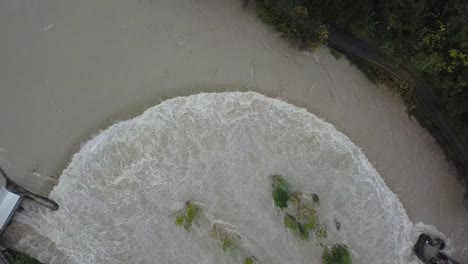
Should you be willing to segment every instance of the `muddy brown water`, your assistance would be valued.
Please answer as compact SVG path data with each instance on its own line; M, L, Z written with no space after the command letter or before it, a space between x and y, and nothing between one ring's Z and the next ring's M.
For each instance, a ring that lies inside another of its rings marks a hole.
M398 195L412 221L433 225L453 239L456 256L468 257L468 215L464 212L462 201L463 191L454 174L453 169L432 137L414 120L408 116L401 101L387 90L372 83L344 58L336 59L323 47L312 53L299 51L291 47L274 32L257 19L251 11L244 11L238 0L147 0L57 1L4 0L0 2L0 77L1 85L0 106L0 165L21 184L37 192L48 193L73 154L79 150L80 144L114 122L127 119L167 98L201 92L224 91L256 91L271 97L275 97L305 108L334 125L360 147L391 189Z

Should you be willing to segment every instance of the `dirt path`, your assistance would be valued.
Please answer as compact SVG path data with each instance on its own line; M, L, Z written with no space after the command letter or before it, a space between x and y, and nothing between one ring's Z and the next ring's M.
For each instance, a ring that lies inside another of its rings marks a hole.
M5 0L0 2L0 78L2 93L0 97L0 165L18 182L37 191L47 192L82 142L116 121L130 118L165 98L196 93L201 91L254 90L272 97L278 97L303 107L332 123L360 146L394 192L398 194L412 220L434 225L454 239L458 256L462 251L468 236L467 216L463 213L462 190L453 175L453 170L432 137L407 115L402 102L386 90L377 87L345 59L336 60L323 48L312 54L300 52L290 47L252 14L244 12L237 0L105 0L99 1L45 0L40 2L27 0Z

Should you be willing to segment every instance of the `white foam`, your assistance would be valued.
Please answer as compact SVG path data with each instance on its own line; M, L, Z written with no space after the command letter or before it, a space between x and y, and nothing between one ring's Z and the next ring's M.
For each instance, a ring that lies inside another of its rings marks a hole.
M286 230L277 211L272 204L269 175L281 174L298 190L317 193L321 199L320 218L329 226L329 237L326 243L343 242L351 248L354 263L418 263L411 249L418 233L429 228L420 224L415 228L395 194L389 189L358 147L332 126L303 109L254 93L233 92L202 94L171 99L149 109L137 118L116 124L89 141L73 158L50 196L62 206L58 212L30 212L19 217L19 221L32 226L41 234L54 242L56 247L73 263L238 263L236 259L224 253L202 227L190 233L174 225L174 212L182 208L186 199L202 202L213 218L229 223L246 238L257 258L267 263L320 263L322 249L313 241L301 242ZM341 225L340 232L334 228L336 219Z

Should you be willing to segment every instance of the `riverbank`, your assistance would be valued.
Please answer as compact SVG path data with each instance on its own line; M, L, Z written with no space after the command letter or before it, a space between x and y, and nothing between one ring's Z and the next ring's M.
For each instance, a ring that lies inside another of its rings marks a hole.
M5 41L0 44L0 75L5 88L0 99L0 119L3 125L0 131L0 162L9 175L20 183L36 191L47 193L70 160L72 154L78 151L81 143L116 121L128 119L167 98L201 92L254 90L271 97L277 97L308 110L325 119L351 138L363 151L393 191L398 195L413 222L421 221L435 226L453 239L457 255L461 255L468 235L462 201L463 192L437 143L416 121L409 118L402 102L385 89L379 89L344 58L337 60L323 46L314 53L301 52L290 46L275 33L256 18L255 14L243 11L238 0L188 2L183 0L161 1L68 1L48 0L40 2L6 0L0 4L0 22L7 26L0 29Z
M415 117L423 127L427 129L438 142L443 149L447 157L456 166L458 176L465 189L468 182L468 147L465 143L461 134L461 129L456 126L456 121L447 112L444 104L435 92L435 88L427 81L417 77L406 69L400 66L388 59L375 48L345 31L332 26L329 30L330 34L327 41L327 45L347 55L349 59L355 63L377 83L381 82L392 81L388 86L401 97L407 107L408 113ZM468 206L468 191L464 196L466 209Z
M335 50L343 53L375 82L386 86L401 97L406 104L408 113L415 117L438 141L448 158L456 166L460 181L466 186L468 182L468 146L466 142L466 129L464 107L466 99L464 95L468 90L462 74L468 64L467 56L464 52L464 44L457 41L461 25L449 22L461 21L468 13L461 10L452 13L447 10L456 9L457 3L452 2L442 10L435 30L429 29L432 25L411 21L411 25L401 26L405 18L400 16L404 11L388 10L388 6L394 5L401 8L397 0L390 3L377 1L360 5L345 3L317 4L312 1L300 2L292 2L257 0L253 4L257 14L265 22L280 32L285 38L301 48L306 50L323 43ZM424 43L423 48L412 40L401 40L401 34L409 35L409 30L417 31L416 27L423 27L424 35L417 40ZM354 19L339 17L344 9L349 9L360 19ZM429 5L420 10L422 16L432 16L431 8L438 9ZM468 206L468 191L465 195L466 206ZM366 20L367 26L359 25ZM416 8L410 4L407 9ZM451 55L446 58L449 51ZM447 94L459 94L455 96ZM458 56L463 59L459 61Z

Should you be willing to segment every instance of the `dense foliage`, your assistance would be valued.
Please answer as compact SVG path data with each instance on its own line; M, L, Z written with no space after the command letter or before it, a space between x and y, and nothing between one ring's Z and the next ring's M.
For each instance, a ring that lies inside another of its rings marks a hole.
M186 230L190 231L195 220L200 216L202 209L195 203L191 201L187 201L185 204L185 208L177 213L175 219L175 224L178 226L183 226Z
M329 16L324 18L330 23L335 23L348 29L362 38L372 42L379 46L381 50L434 84L449 113L456 118L459 122L464 138L468 140L468 2L464 0L432 1L425 0L355 1L341 0L343 1L324 1L337 4L326 12ZM311 6L319 4L314 1L304 1L310 2ZM340 15L344 13L353 15Z
M352 262L351 257L349 251L346 246L340 244L336 244L328 248L325 248L324 251L322 258L322 263L325 264L351 264Z
M363 0L359 1L347 0L256 0L257 6L257 12L262 19L273 26L287 37L299 43L301 47L316 46L318 42L327 40L327 25L334 25L342 28L356 35L379 49L409 71L426 80L435 87L437 95L448 113L455 121L458 132L466 143L468 143L468 0ZM386 84L401 96L407 105L409 111L418 115L414 96L408 83L403 80L399 80L372 66L366 66L362 68L377 81ZM468 184L468 168L464 168L466 180ZM424 125L429 125L430 120L420 120Z
M449 113L457 119L463 128L464 137L468 140L468 2L464 0L450 0L446 1L438 0L364 0L360 1L344 0L256 0L259 4L258 13L267 22L273 25L287 36L307 45L311 45L318 40L326 40L326 25L334 24L340 26L373 43L380 47L382 51L391 56L400 63L409 67L432 82L443 100Z
M274 175L271 177L272 181L272 195L274 202L276 206L282 209L287 207L290 194L290 186L288 182L279 175Z

